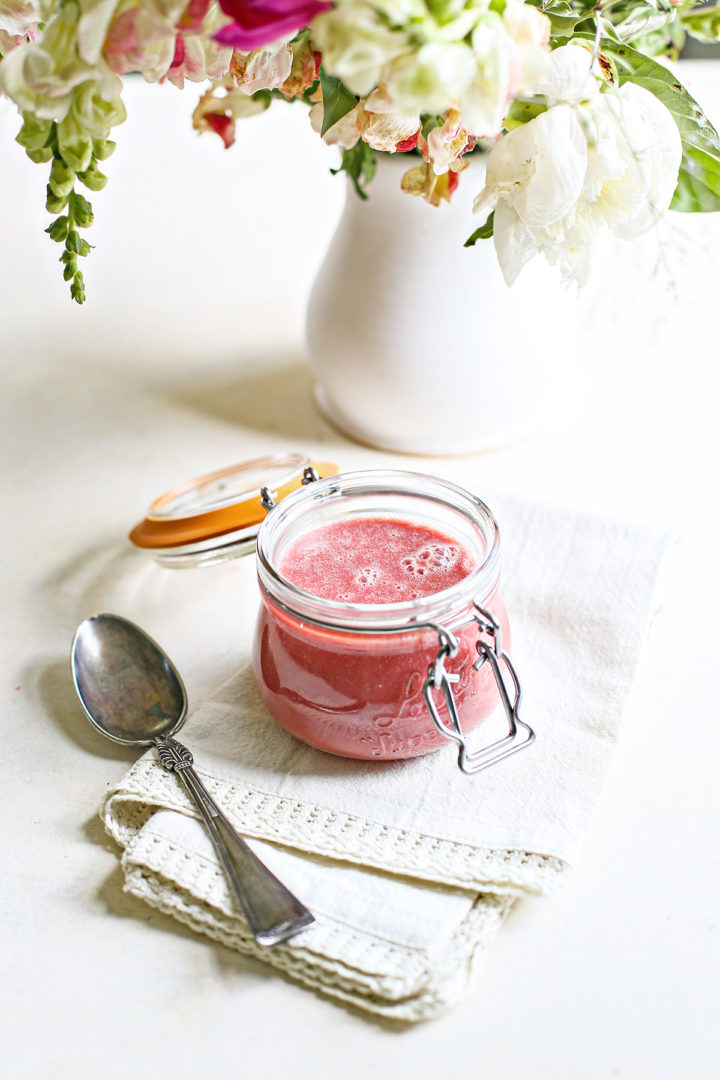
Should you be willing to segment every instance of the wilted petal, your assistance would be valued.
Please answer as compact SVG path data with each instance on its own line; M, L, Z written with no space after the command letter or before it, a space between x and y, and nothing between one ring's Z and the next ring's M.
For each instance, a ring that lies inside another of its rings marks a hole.
M0 4L0 31L4 31L10 37L24 37L32 27L37 25L38 13L33 4L25 0L3 0Z
M549 224L561 218L574 206L581 194L587 165L587 141L574 108L570 106L558 106L541 114L534 120L506 134L492 150L488 163L485 188L477 198L475 209L480 210L501 200L510 204L523 222L538 226Z

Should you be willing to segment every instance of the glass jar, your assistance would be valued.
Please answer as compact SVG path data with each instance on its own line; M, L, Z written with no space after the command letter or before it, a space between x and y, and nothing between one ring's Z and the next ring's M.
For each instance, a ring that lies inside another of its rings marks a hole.
M320 749L346 757L381 760L409 758L433 751L453 740L458 746L460 768L473 773L531 742L534 734L518 717L519 685L506 650L510 636L507 615L500 593L500 535L494 517L484 503L460 487L437 478L408 472L374 470L344 474L309 483L272 506L257 536L257 568L262 601L254 642L253 659L260 696L275 719L294 736ZM291 583L278 569L291 546L308 531L347 517L385 519L428 527L455 541L476 557L477 567L455 585L425 597L393 603L371 604L351 603L312 595ZM472 754L464 740L501 703L509 721L509 734Z

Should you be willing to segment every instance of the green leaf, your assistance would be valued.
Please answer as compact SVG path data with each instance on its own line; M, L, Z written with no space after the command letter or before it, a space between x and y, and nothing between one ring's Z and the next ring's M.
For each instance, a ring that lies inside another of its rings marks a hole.
M684 47L687 36L680 14L676 12L675 17L660 29L633 39L633 47L644 54L652 56L667 56L676 60Z
M707 44L712 44L720 41L720 2L714 5L698 9L687 14L683 13L681 17L684 28L694 39Z
M550 18L551 26L551 34L556 35L566 35L571 33L577 23L584 19L592 9L593 3L572 5L564 0L528 0L531 4Z
M323 120L321 130L322 136L336 123L351 111L357 104L357 98L336 78L327 74L321 65L319 75L323 98Z
M421 132L424 139L427 140L429 134L434 128L438 127L442 128L445 122L445 117L442 115L435 115L431 114L425 116L423 122Z
M505 118L504 125L507 131L520 126L534 119L548 108L548 104L547 99L520 98L516 98L513 102Z
M352 180L358 196L363 199L369 198L363 186L371 181L375 173L377 164L375 152L360 139L351 149L343 151L342 160L340 168L330 170L334 175L344 170Z
M669 109L677 124L682 140L682 158L677 187L671 203L671 209L687 212L708 212L720 210L720 137L698 104L667 68L629 46L603 40L601 51L613 59L621 84L630 81L650 91ZM575 35L574 41L579 37L590 40L590 35Z
M485 223L473 232L469 238L464 242L464 247L471 247L475 245L478 240L491 238L493 236L494 224L494 210L488 217Z
M613 4L608 7L606 17L614 29L613 37L617 40L627 43L644 35L653 33L672 21L675 17L675 8L670 0L614 0Z

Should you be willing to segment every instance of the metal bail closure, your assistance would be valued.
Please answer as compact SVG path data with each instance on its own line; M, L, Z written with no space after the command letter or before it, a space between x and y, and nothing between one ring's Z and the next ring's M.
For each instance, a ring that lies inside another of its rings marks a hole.
M508 734L492 743L470 752L467 745L467 739L461 728L457 706L452 689L452 683L457 682L460 676L446 672L444 665L446 658L456 656L458 649L457 638L446 628L435 626L440 638L440 646L436 658L430 666L423 688L424 699L437 730L459 746L458 765L462 772L472 775L483 770L531 744L535 738L535 732L518 715L522 692L516 672L508 654L502 650L501 628L493 615L475 602L475 620L478 624L480 635L476 644L478 659L473 666L477 672L487 661L493 674L508 723ZM436 690L442 690L448 712L449 724L441 718L434 696Z

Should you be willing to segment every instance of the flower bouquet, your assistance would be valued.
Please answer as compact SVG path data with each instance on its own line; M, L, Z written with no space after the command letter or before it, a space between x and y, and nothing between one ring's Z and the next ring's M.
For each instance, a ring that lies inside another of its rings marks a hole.
M264 111L275 100L303 102L318 136L341 150L341 166L364 199L380 153L407 155L402 190L435 206L451 199L473 152L489 151L484 185L473 202L480 222L466 244L493 238L502 273L510 285L531 257L541 252L569 283L586 280L595 235L603 229L629 240L651 227L669 208L691 212L720 210L720 139L705 115L660 57L677 55L688 34L704 42L720 40L720 6L702 6L688 0L77 0L0 0L0 90L16 103L23 119L17 139L33 162L48 164L47 209L55 218L45 231L62 246L61 263L74 300L84 302L85 290L79 262L91 249L82 233L93 221L92 205L78 187L95 192L107 183L100 164L112 153L111 131L125 119L122 74L139 71L148 82L207 83L192 117L196 130L215 133L230 148L238 119Z

